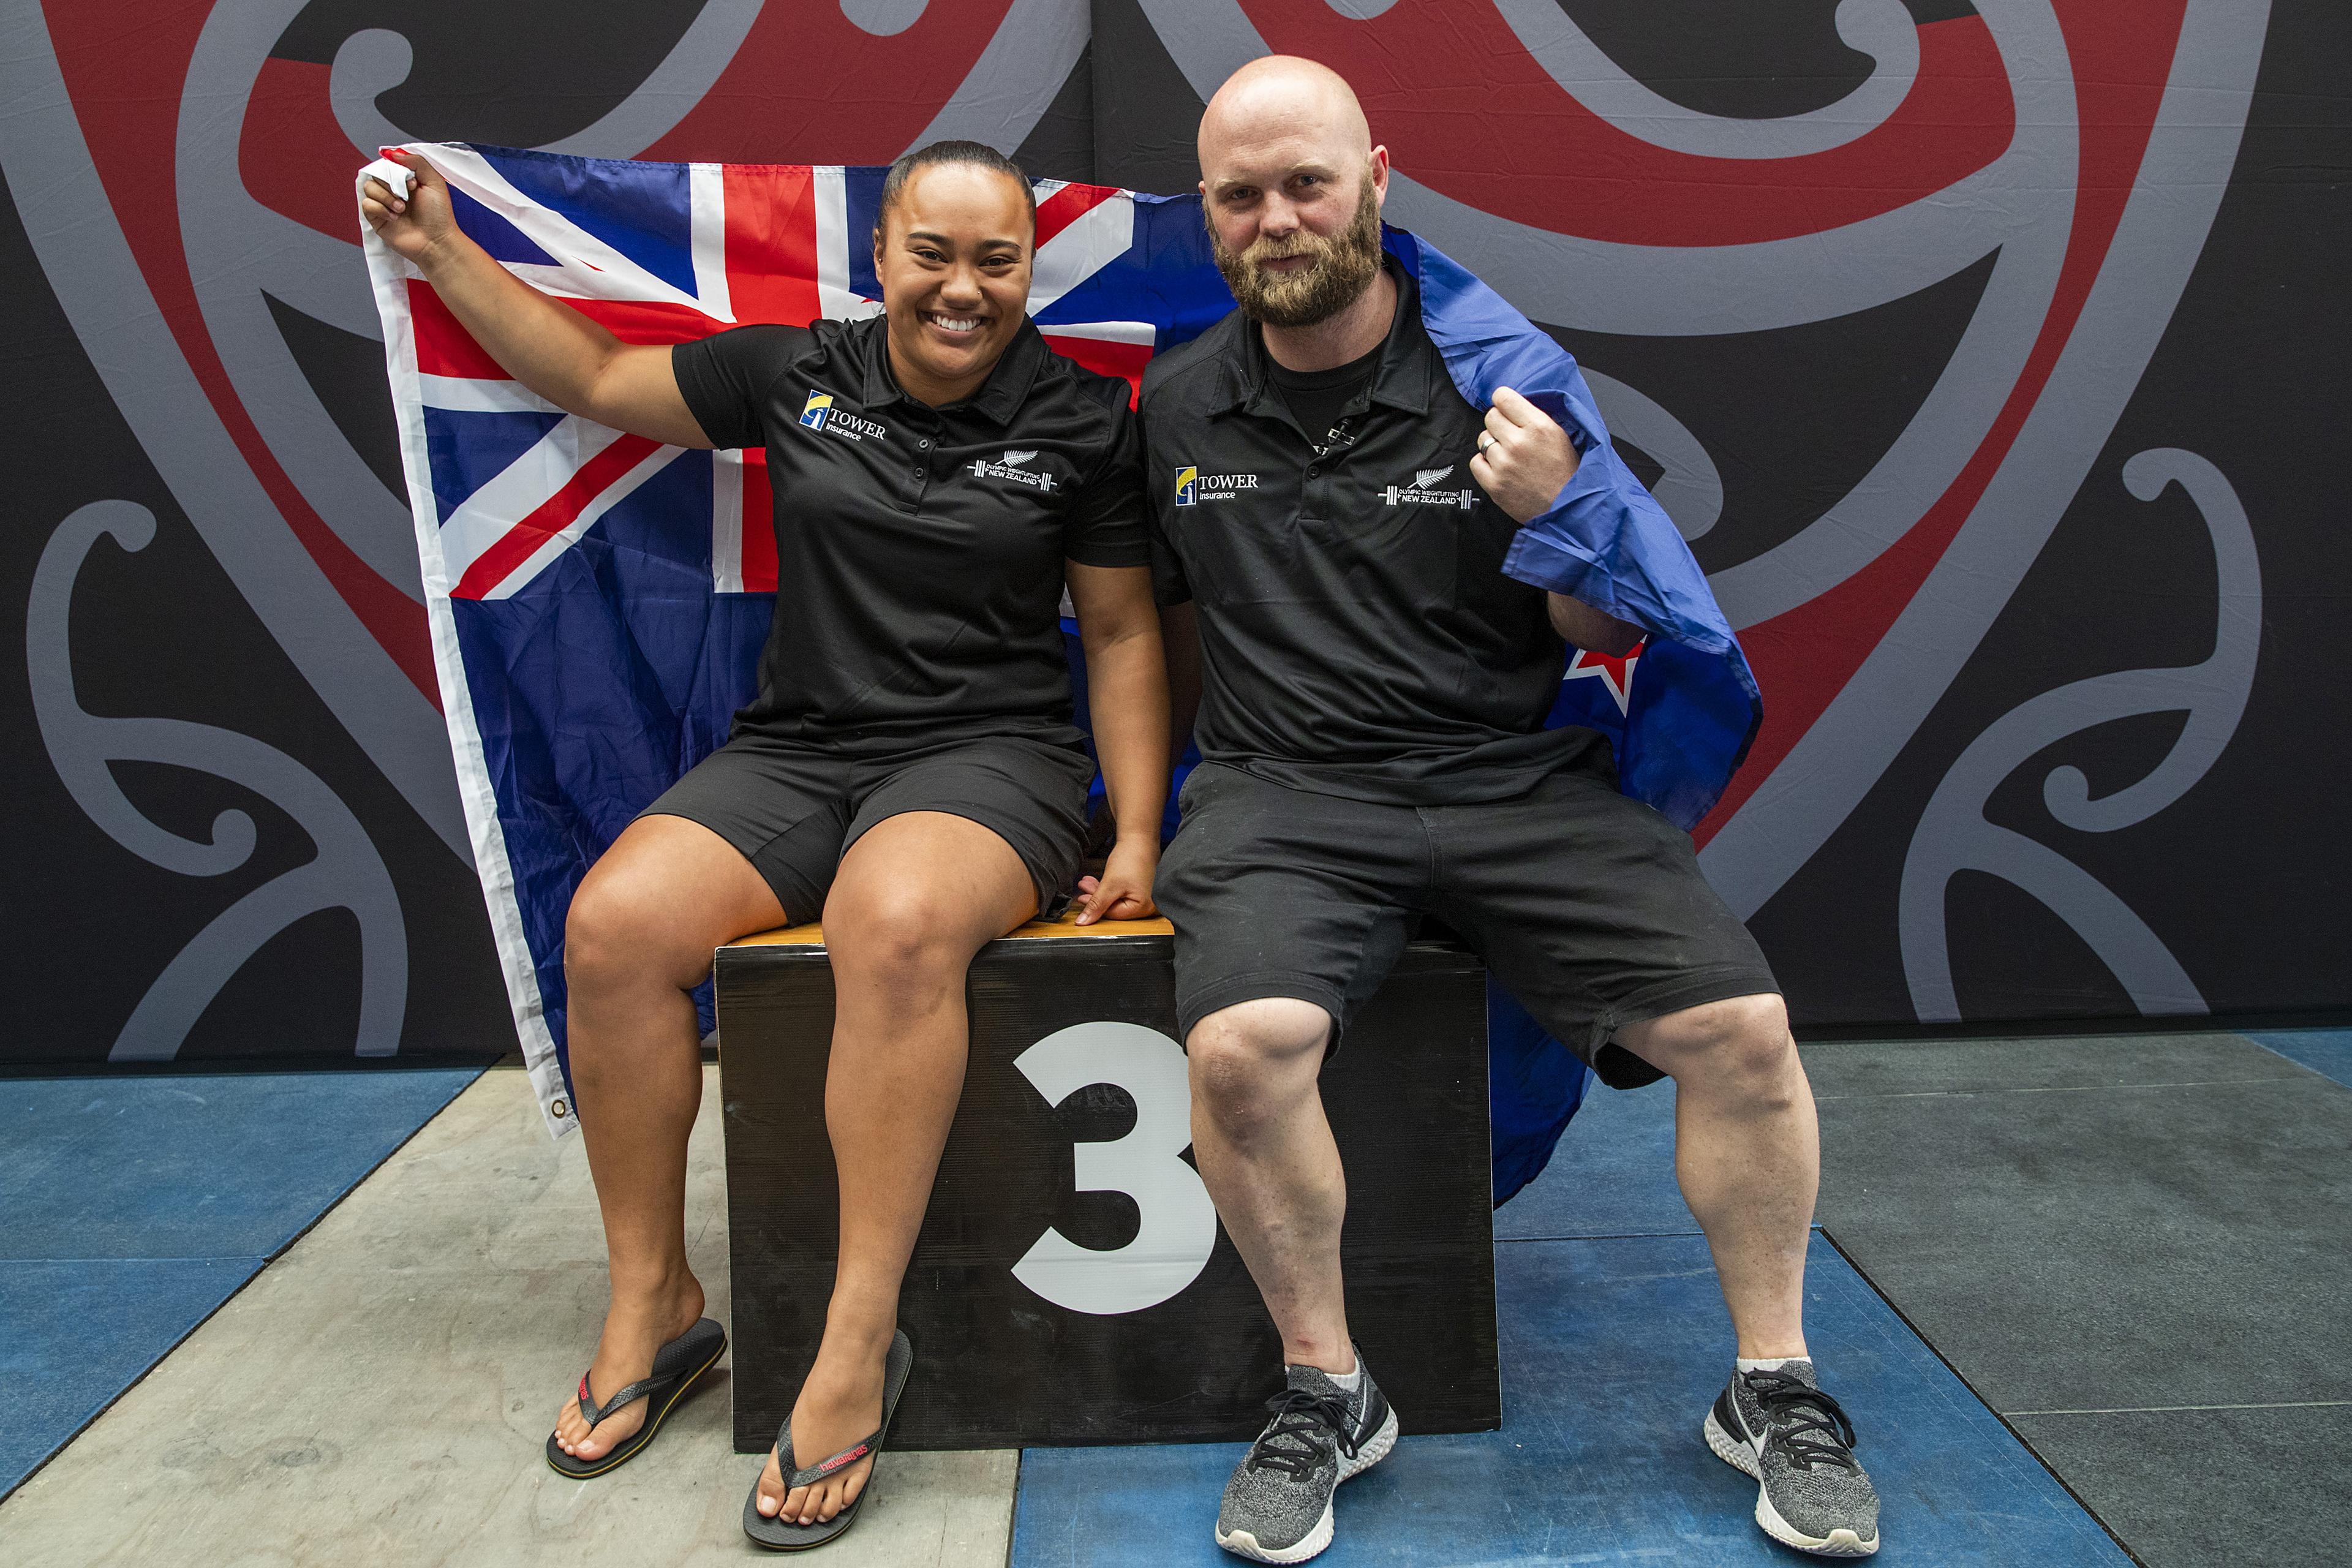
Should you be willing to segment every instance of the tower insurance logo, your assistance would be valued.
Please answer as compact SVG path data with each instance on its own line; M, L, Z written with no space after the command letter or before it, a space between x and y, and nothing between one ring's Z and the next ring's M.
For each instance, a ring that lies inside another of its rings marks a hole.
M821 390L813 390L797 422L807 428L855 441L869 438L887 440L887 428L875 422L862 418L835 405L834 395Z
M1186 465L1176 469L1174 506L1186 507L1203 501L1232 500L1240 491L1258 488L1259 476L1253 473L1201 474L1195 466Z

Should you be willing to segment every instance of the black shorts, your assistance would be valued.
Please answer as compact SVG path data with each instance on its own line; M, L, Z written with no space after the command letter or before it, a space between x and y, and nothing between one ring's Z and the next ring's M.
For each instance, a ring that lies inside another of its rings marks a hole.
M1379 988L1424 914L1444 922L1481 955L1495 978L1612 1088L1636 1088L1663 1075L1611 1039L1621 1027L1700 1004L1779 991L1760 948L1701 874L1687 834L1601 775L1563 768L1517 799L1433 807L1378 805L1277 785L1230 766L1202 764L1182 791L1182 825L1160 866L1154 897L1174 926L1176 999L1184 1038L1205 1015L1246 1001L1279 995L1314 1002L1335 1018L1335 1044L1354 1012Z
M1013 736L964 740L861 757L817 743L781 740L745 731L703 760L640 814L685 817L714 831L744 856L765 878L793 924L817 921L842 857L865 832L890 816L926 811L960 816L992 830L1013 848L1035 883L1039 916L1052 914L1068 893L1079 869L1087 826L1085 809L1095 766L1082 749Z

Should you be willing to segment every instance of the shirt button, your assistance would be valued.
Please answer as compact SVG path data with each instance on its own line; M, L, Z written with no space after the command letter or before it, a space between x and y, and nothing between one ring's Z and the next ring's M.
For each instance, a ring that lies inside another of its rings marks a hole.
M929 438L923 438L919 440L919 448L928 450L930 447L932 443Z
M1309 466L1306 471L1307 477L1310 479L1318 477L1320 469L1318 466Z
M919 466L912 470L913 478L919 481L925 479L927 476L927 470Z

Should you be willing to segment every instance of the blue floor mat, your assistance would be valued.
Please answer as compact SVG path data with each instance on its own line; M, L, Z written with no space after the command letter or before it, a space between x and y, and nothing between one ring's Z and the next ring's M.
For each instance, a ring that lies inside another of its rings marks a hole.
M1752 1524L1755 1485L1714 1458L1698 1436L1705 1411L1729 1370L1729 1331L1703 1238L1668 1236L1501 1244L1496 1250L1506 1421L1499 1433L1405 1438L1390 1459L1344 1489L1329 1564L1702 1563L1784 1568L1794 1560ZM1830 1385L1858 1420L1864 1458L1884 1496L1882 1564L2124 1564L2128 1561L2104 1531L1825 1241L1816 1238L1808 1272L1808 1331ZM1211 1540L1217 1500L1241 1445L1026 1450L1021 1473L1012 1558L1014 1568L1230 1563Z
M0 1260L0 1384L10 1389L9 1419L0 1425L0 1495L12 1489L139 1378L263 1267L257 1257L169 1259Z
M2347 1086L2352 1088L2352 1029L2305 1029L2247 1034L2246 1038Z
M1619 1092L1595 1083L1567 1129L1544 1173L1496 1211L1495 1232L1497 1240L1519 1240L1697 1234L1698 1226L1680 1196L1674 1173L1675 1088L1670 1079L1638 1090Z
M270 1257L479 1076L470 1068L11 1079L0 1100L0 1258Z
M0 1100L0 1378L11 1391L10 1420L0 1424L0 1496L5 1496L476 1079L482 1069L473 1068L10 1079Z

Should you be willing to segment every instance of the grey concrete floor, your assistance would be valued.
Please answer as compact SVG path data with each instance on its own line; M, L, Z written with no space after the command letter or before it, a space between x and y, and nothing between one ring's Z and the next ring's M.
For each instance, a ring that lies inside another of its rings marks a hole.
M540 1456L554 1415L593 1351L605 1300L601 1230L580 1140L550 1144L520 1073L494 1069L477 1083L0 1508L0 1561L26 1564L317 1565L684 1565L768 1559L740 1535L739 1513L760 1461L730 1452L724 1368L674 1412L648 1452L606 1478L576 1483L549 1471ZM999 1568L1007 1561L1017 1453L887 1454L873 1497L854 1532L826 1552L830 1568ZM716 1068L710 1068L689 1163L688 1251L719 1320L730 1321Z
M2240 1036L2220 1033L1813 1045L1803 1053L1820 1106L1825 1162L1818 1223L1912 1323L2149 1568L2200 1568L2224 1561L2314 1564L2352 1562L2352 1489L2344 1485L2352 1377L2352 1089Z

